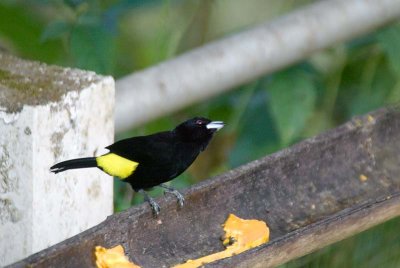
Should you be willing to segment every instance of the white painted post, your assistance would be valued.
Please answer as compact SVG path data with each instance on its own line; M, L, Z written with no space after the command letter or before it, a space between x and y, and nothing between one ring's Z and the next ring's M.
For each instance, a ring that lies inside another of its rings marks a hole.
M96 169L74 170L56 174L50 173L49 167L57 162L72 158L99 155L105 146L113 142L114 130L113 114L114 100L114 80L110 77L103 77L91 72L53 66L18 59L12 56L0 53L0 266L9 264L72 236L103 221L113 210L113 179Z

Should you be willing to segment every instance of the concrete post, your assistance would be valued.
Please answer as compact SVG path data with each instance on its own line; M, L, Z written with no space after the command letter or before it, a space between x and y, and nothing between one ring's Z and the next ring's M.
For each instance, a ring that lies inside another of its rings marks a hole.
M75 170L55 175L49 172L50 166L59 161L79 157L98 155L104 152L104 147L113 141L114 80L110 77L103 77L91 72L53 66L18 59L12 56L0 53L0 266L11 263L74 235L103 221L113 210L113 189L112 178L95 169Z

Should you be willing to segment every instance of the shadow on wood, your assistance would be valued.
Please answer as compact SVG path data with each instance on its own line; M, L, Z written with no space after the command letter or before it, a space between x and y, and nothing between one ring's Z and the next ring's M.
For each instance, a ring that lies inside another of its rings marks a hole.
M400 214L400 138L400 111L383 109L362 117L358 117L347 123L322 135L307 140L287 149L248 164L196 185L185 192L186 206L178 211L175 199L169 196L158 199L162 208L159 219L153 219L147 203L111 216L99 225L81 234L23 260L11 266L14 267L94 267L94 247L98 245L109 247L122 244L130 259L143 267L167 267L222 250L220 239L222 232L221 226L230 212L247 219L259 219L267 222L271 231L271 242L242 254L211 264L207 267L261 267L274 266L355 234Z

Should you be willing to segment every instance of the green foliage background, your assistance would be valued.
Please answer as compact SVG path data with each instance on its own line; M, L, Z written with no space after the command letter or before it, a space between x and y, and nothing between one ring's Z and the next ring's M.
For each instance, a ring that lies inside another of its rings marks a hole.
M210 147L186 173L171 183L178 188L184 188L200 180L266 155L338 125L352 117L400 101L400 25L394 24L381 30L320 52L303 62L289 68L264 77L226 93L125 133L117 133L117 139L171 128L179 122L193 115L200 115L228 122L226 128L217 135ZM212 40L273 18L312 1L275 0L92 0L4 0L0 2L0 48L22 57L60 65L92 70L118 78L124 75L157 63ZM283 267L400 267L400 219L395 219L366 232L284 265ZM117 211L129 207L132 193L125 185L116 181L115 192L116 196L115 207ZM135 196L134 203L142 201ZM155 190L154 196L161 194Z

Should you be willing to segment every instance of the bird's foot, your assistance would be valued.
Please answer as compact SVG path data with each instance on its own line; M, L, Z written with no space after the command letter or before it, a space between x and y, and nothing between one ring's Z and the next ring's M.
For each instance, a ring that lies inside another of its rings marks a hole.
M154 217L157 218L161 210L161 209L157 202L155 202L153 198L148 195L143 189L141 189L137 191L144 195L144 199L150 206L152 210L152 212Z
M157 202L153 201L155 200L151 198L148 200L147 201L151 207L152 211L154 217L158 217L159 213L160 213L161 209Z
M165 194L169 193L174 195L177 199L177 201L180 209L181 208L185 205L184 204L185 200L183 196L180 192L173 188L164 184L163 184L158 185L166 190L164 190L164 194Z
M165 189L164 194L169 193L174 195L177 199L178 204L181 209L184 205L185 200L182 194L176 190L171 190L173 191L167 190L166 191Z

